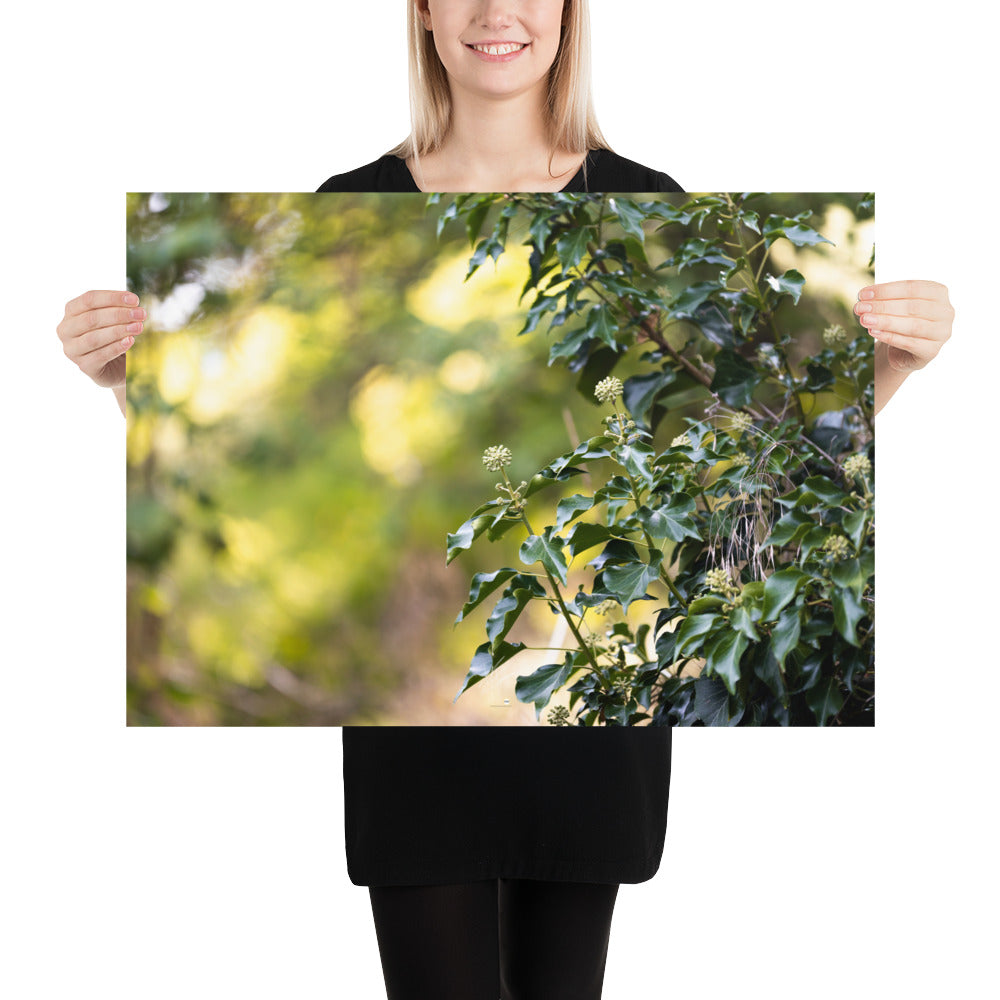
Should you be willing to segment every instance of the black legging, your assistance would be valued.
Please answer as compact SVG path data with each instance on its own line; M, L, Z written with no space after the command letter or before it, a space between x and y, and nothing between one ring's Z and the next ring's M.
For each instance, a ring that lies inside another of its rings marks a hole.
M515 879L495 879L458 884L369 887L388 1000L597 1000L601 998L612 916L619 885Z

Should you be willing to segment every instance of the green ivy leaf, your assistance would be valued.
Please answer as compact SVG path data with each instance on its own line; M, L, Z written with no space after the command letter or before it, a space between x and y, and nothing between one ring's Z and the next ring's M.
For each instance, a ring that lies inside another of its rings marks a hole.
M651 462L655 455L654 449L641 441L637 441L618 446L614 451L615 458L624 466L631 476L640 480L648 486L652 486L654 477L651 468Z
M591 228L587 226L579 226L569 230L561 239L557 241L556 248L557 254L564 269L578 266L586 250L587 244L592 235Z
M643 506L637 512L640 521L654 539L667 538L678 543L688 537L700 540L701 536L696 523L692 516L696 509L695 500L686 494L679 492L674 494L668 504L654 509Z
M806 479L803 485L825 503L832 506L838 506L845 502L847 495L840 487L826 476L811 476Z
M466 691L519 652L524 649L524 643L511 643L503 642L495 649L491 651L491 644L487 642L482 644L477 648L468 672L461 688L454 698L453 703Z
M477 509L470 518L463 523L455 533L447 535L447 548L446 565L450 563L460 552L468 549L474 540L493 524L497 510L503 506L499 501L491 501ZM488 509L492 510L490 514L483 513Z
M767 282L773 292L775 299L783 295L790 295L794 301L797 305L805 283L805 279L801 273L791 268L779 277L768 275Z
M455 620L455 625L460 622L487 597L512 577L518 574L516 569L505 567L491 573L482 572L474 575L470 587L469 599L463 607Z
M825 726L828 720L839 712L843 706L843 699L836 678L829 677L823 679L806 692L806 700L816 719L819 726Z
M737 631L746 637L749 641L756 642L760 640L760 636L755 627L746 608L741 606L734 609L730 617L731 626Z
M782 237L789 239L795 246L809 246L824 242L833 245L831 241L823 237L815 230L803 224L803 219L808 217L812 213L805 212L792 219L779 215L771 215L765 220L763 234L769 246L776 240Z
M739 709L734 716L729 711L730 700L729 693L723 681L716 677L701 677L694 682L695 697L694 702L694 715L707 726L725 726L729 727L737 725L743 714L743 708Z
M517 620L524 608L533 597L546 597L546 591L535 577L518 574L507 587L493 609L486 623L486 632L490 640L492 649L496 649Z
M782 612L771 634L771 651L778 664L780 670L784 670L785 660L798 644L801 632L801 626L799 609L795 607L787 607Z
M635 561L608 567L603 571L603 586L620 601L626 614L631 602L644 596L649 586L658 578L663 553L654 550L650 555L650 562Z
M534 703L537 718L539 718L541 709L547 705L554 693L566 684L575 669L572 654L567 654L563 663L545 664L530 674L519 676L515 682L515 694L518 700L524 703Z
M706 643L706 667L714 671L724 682L729 693L735 695L736 685L740 678L740 660L749 643L748 638L739 632L726 630Z
M850 588L859 602L862 597L867 583L868 577L859 559L854 558L836 562L831 569L831 578L838 587Z
M669 317L674 318L681 318L688 317L714 294L719 291L719 285L714 282L700 282L685 288L669 303Z
M554 533L554 529L551 525L546 527L542 536L530 535L522 544L519 551L519 556L526 565L530 565L540 561L564 586L567 581L567 565L563 550L564 540Z
M852 589L835 589L832 594L832 601L834 616L834 621L838 631L848 643L854 646L859 646L856 634L857 625L866 613L864 606Z
M775 525L765 545L781 547L799 542L811 528L815 527L815 521L804 511L797 509L793 509L783 516Z
M557 505L557 517L555 527L556 532L561 531L563 527L584 512L591 509L594 505L594 497L587 496L580 494L573 494L572 496L561 499Z
M662 391L676 381L676 373L671 369L667 368L650 374L632 376L624 382L623 400L625 407L636 421L644 421L656 398Z
M574 557L578 554L613 537L611 530L606 526L589 522L578 522L567 537L566 545Z
M614 208L622 228L628 233L636 238L640 243L644 242L645 236L642 223L646 216L645 212L634 202L623 198L614 198Z
M856 549L860 548L867 533L868 521L868 511L862 510L858 510L845 515L841 523L844 530L853 543Z
M760 620L769 621L776 619L779 613L793 600L801 586L809 579L807 575L795 567L788 567L774 573L765 581L763 606Z
M586 336L600 340L618 351L617 337L617 325L614 321L608 306L602 302L593 306L588 314L585 329Z
M721 348L715 358L716 368L710 388L728 405L735 408L742 408L750 403L754 389L758 381L758 375L754 366L733 350L728 348Z
M676 656L691 654L700 647L706 635L720 625L725 625L725 620L721 615L714 613L688 615L676 630Z

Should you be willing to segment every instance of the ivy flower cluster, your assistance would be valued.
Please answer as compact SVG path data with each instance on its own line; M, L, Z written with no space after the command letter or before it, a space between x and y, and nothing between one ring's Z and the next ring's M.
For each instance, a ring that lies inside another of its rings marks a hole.
M495 472L499 471L504 467L510 464L512 460L512 453L508 448L502 445L498 445L487 448L484 453L482 459L483 463L489 471Z
M623 384L621 380L613 376L609 376L598 382L595 388L595 395L598 400L603 403L612 402L623 394Z
M739 411L732 415L731 420L731 428L734 433L740 435L750 430L753 426L753 419L747 412Z
M547 714L547 720L550 725L561 726L570 726L569 711L565 705L558 705L551 708Z
M848 539L842 535L833 535L823 543L823 550L827 552L836 560L841 560L847 557L850 553L850 543Z
M850 456L843 462L843 468L845 475L849 478L854 478L860 476L869 476L872 471L872 465L867 455L859 453Z
M846 331L840 324L833 324L825 329L823 333L823 340L827 347L834 349L844 344L848 338Z
M516 489L503 469L512 462L512 453L505 445L497 445L486 449L482 460L487 469L494 472L499 471L504 475L504 482L495 484L497 491L506 496L507 507L505 516L512 519L519 519L526 503L523 493L528 484L523 480Z

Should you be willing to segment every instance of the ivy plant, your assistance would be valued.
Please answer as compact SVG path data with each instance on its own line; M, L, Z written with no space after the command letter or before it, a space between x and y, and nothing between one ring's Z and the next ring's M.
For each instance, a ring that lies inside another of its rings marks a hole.
M803 356L799 339L787 332L792 312L800 307L806 280L798 270L776 268L771 250L779 240L801 248L829 242L813 225L809 209L790 215L772 209L769 197L754 193L637 198L592 194L551 193L430 196L440 213L438 228L464 221L473 250L467 275L504 254L515 233L527 247L522 335L549 330L549 365L564 365L596 408L590 435L525 478L509 475L515 457L505 443L486 447L482 463L503 478L495 492L446 539L449 563L481 538L494 542L513 531L520 533L519 564L475 574L457 621L492 599L485 632L456 698L526 649L510 635L526 607L540 601L565 619L573 643L515 681L516 698L534 705L539 718L557 692L568 691L568 704L549 708L545 720L556 725L869 725L874 719L873 357L870 339L831 322L812 341L822 346ZM585 471L597 488L573 492L573 481ZM642 624L635 624L636 608L650 610ZM657 434L669 423L682 433ZM871 195L857 209L871 210Z

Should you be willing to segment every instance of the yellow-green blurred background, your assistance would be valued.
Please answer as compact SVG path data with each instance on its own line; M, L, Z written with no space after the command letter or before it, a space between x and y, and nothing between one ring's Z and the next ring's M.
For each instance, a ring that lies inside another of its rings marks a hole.
M480 459L485 447L504 442L515 454L509 472L515 484L598 429L605 411L576 391L574 374L546 363L550 340L542 329L517 338L530 297L518 306L528 258L514 222L506 254L465 281L471 247L460 225L436 232L441 205L428 208L425 194L132 194L128 196L128 277L150 317L128 356L128 723L143 725L536 724L533 710L513 698L513 680L552 657L525 653L454 702L493 600L453 628L473 573L517 565L518 531L491 545L484 540L446 567L444 538L496 490ZM772 249L775 266L799 268L808 281L791 327L807 355L830 322L858 329L850 312L858 287L869 282L873 222L856 218L857 195L770 195L767 208L790 216L811 207L814 226L836 245L797 250L785 241ZM509 636L535 646L548 645L556 620L542 603ZM549 508L581 486L572 480L537 501ZM656 444L683 430L680 412L662 422ZM653 237L646 248L653 263L670 255L670 245ZM590 576L578 562L569 590ZM630 358L616 373L623 378L638 368ZM532 522L552 523L540 510Z

